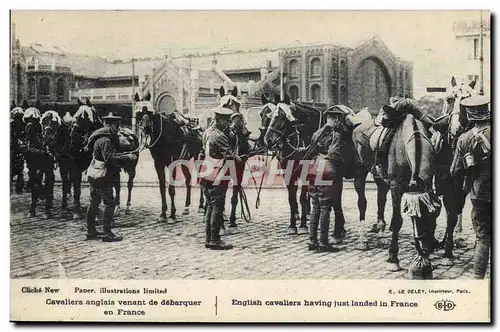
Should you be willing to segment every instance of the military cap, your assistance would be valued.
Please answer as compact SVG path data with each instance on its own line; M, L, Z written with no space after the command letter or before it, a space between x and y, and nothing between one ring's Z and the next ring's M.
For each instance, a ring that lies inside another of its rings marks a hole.
M489 105L490 101L488 97L480 95L472 96L461 101L461 105L465 107L469 121L475 121L486 120L490 118L490 114Z
M214 112L217 117L225 117L230 118L230 116L234 113L233 110L223 107L219 107L215 109Z
M116 116L111 112L106 116L102 117L103 120L109 122L117 122L121 120L122 118L120 116Z
M349 108L343 105L335 105L325 110L323 114L326 116L329 115L345 115L353 113Z
M243 114L242 114L238 112L234 112L230 117L232 119L236 117L241 117L243 120Z

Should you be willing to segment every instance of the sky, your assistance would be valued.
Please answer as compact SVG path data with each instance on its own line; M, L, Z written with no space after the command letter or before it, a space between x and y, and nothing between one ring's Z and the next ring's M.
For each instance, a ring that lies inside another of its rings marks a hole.
M12 11L11 19L16 25L16 36L22 45L37 43L47 46L55 45L68 52L95 55L110 59L127 59L133 57L162 56L171 52L207 52L225 48L230 49L243 49L265 47L275 47L319 43L330 43L352 46L378 34L395 54L413 62L430 50L438 57L449 53L448 40L455 38L452 29L454 20L479 18L479 11L257 11L59 11Z

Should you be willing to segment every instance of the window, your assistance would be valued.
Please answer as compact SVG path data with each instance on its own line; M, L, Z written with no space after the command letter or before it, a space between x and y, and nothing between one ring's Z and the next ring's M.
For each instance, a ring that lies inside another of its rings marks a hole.
M294 102L299 98L299 91L297 86L294 85L289 88L289 93L291 101Z
M333 78L335 81L338 77L339 72L338 67L338 61L336 57L335 56L332 60L333 74Z
M479 39L475 38L473 41L473 59L478 59L479 57Z
M318 84L314 84L311 88L311 98L313 101L314 102L321 102L321 88Z
M340 104L345 105L347 105L347 87L345 86L341 86L340 91Z
M35 99L36 97L36 83L34 78L33 77L28 80L28 95L30 99Z
M332 87L333 100L333 104L337 105L339 101L338 98L338 86L335 84L333 84Z
M399 71L399 95L400 97L404 97L404 82L403 71Z
M343 78L347 77L347 67L346 60L342 59L340 63L340 76Z
M298 61L294 59L289 62L289 67L290 77L298 77L299 75L299 63Z
M57 92L57 100L59 101L63 101L65 98L65 82L64 78L59 78L61 79L58 79L56 88Z
M321 62L319 58L314 58L311 62L311 76L321 76Z
M42 77L39 82L40 88L40 95L45 96L49 96L50 94L50 79L46 77Z

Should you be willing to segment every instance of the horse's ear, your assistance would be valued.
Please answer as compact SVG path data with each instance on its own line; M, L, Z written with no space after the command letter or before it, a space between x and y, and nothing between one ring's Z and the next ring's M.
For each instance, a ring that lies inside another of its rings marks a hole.
M90 98L86 98L86 105L90 107L92 107L92 105L89 99Z
M149 101L150 101L151 97L151 93L148 91L147 95L145 96L144 100Z
M266 105L268 102L267 96L264 94L261 95L261 100L263 105Z
M25 100L23 100L22 108L25 110L30 107L27 101Z
M288 105L289 105L291 104L290 97L288 94L285 94L284 97L284 103Z
M79 106L80 106L84 105L80 99L80 98L77 99L78 105Z
M476 84L476 80L472 80L474 81L470 82L469 87L470 85L471 89L474 89Z
M452 76L451 81L451 86L454 87L457 85L456 80L454 76Z
M274 102L276 105L281 102L280 94L275 93L274 98Z
M36 104L36 106L35 107L39 110L41 110L41 103L39 99L37 99Z
M223 86L221 86L219 90L219 93L221 97L225 96L225 90Z
M10 110L11 109L12 111L15 107L16 109L16 105L15 101L12 101L11 106Z
M136 92L134 96L134 100L135 102L139 102L140 100L139 94Z
M237 97L238 93L238 90L236 86L233 88L233 89L231 94L235 97Z

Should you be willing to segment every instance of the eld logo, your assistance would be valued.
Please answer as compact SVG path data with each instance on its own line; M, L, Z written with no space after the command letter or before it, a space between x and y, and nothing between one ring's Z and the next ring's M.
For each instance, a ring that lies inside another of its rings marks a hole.
M437 301L434 305L437 310L449 311L453 310L456 306L454 302L449 300L440 300L442 301Z

